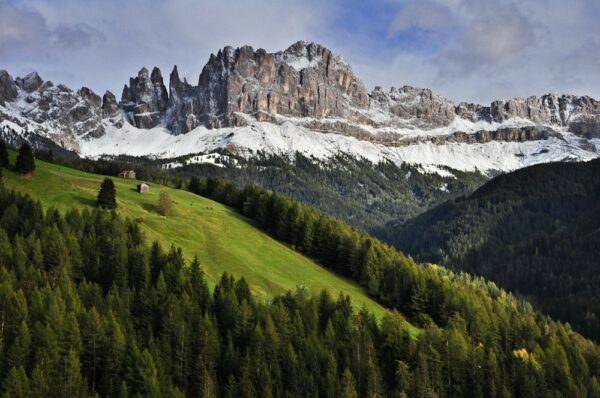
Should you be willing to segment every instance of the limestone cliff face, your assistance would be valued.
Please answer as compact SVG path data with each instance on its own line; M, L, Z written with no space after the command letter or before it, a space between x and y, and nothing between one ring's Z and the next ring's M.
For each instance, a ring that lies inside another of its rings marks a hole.
M600 102L586 96L580 97L569 95L558 96L554 94L548 94L541 97L532 96L525 99L516 98L505 101L493 101L490 107L490 114L493 121L500 122L512 117L518 117L530 120L537 123L552 124L566 126L571 122L574 117L582 114L600 116Z
M586 96L548 94L543 96L495 101L488 105L461 103L457 105L429 89L404 86L387 90L377 86L369 94L346 60L319 44L299 41L283 51L272 53L246 46L238 48L226 47L211 56L199 75L196 86L181 79L176 66L169 75L168 88L164 83L161 71L155 67L151 72L144 67L124 86L120 101L109 90L101 97L84 87L77 91L44 80L35 72L13 79L5 70L0 72L0 119L23 124L22 119L32 120L39 131L55 131L56 140L64 143L75 142L81 137L95 138L103 135L108 127L120 128L126 122L144 130L163 125L171 134L184 134L199 126L210 128L241 126L258 120L278 124L290 122L314 131L335 133L388 145L402 145L425 140L441 145L454 142L481 143L492 141L521 141L546 140L565 128L583 141L600 138L600 102ZM462 131L465 121L490 123L480 131L478 125ZM524 119L517 124L511 122L516 118Z
M429 128L445 126L452 122L455 116L454 104L449 100L443 97L433 94L430 89L417 88L409 86L404 86L398 89L393 87L387 92L380 87L376 87L371 93L372 105L381 107L383 111L388 113L401 119L411 119L415 121L417 126Z
M246 46L236 49L228 47L211 56L199 77L198 85L192 89L188 87L182 88L177 75L171 75L171 91L177 96L168 123L176 133L184 133L202 123L210 128L241 125L246 123L246 114L259 120L267 120L273 115L318 118L352 118L353 108L367 108L369 100L367 93L361 81L354 76L349 65L339 56L315 43L298 42L282 52L269 53L261 49L255 51L252 47ZM181 101L185 94L189 95L188 99Z
M129 122L140 128L152 128L159 124L167 108L168 102L168 95L160 70L155 67L150 75L148 69L143 68L138 72L138 76L130 79L129 86L125 85L123 91L120 105L126 114Z
M0 70L0 105L4 105L6 102L10 102L17 98L18 93L17 91L17 87L14 81L10 75L6 70Z
M103 117L109 117L113 115L119 111L119 105L114 94L110 91L106 91L102 98L102 109Z
M381 137L369 137L368 128L404 128L426 130L448 126L458 117L475 122L480 121L502 123L512 118L520 118L545 126L567 127L577 134L588 137L600 136L600 102L588 97L546 95L539 97L493 101L489 106L466 103L455 104L446 98L434 94L430 89L405 86L388 90L378 87L369 93L344 59L319 44L300 41L281 52L272 53L246 46L238 48L226 47L211 56L201 72L196 87L180 79L176 66L171 73L168 93L164 85L160 71L155 67L150 77L147 69L143 68L124 88L120 106L131 123L141 128L150 128L162 123L174 134L183 134L201 125L211 128L242 126L253 120L281 123L291 120L311 129L356 136L357 138L381 141Z

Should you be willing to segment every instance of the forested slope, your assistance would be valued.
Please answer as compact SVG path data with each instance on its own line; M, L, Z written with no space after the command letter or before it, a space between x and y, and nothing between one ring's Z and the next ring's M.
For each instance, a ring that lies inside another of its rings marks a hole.
M3 321L0 338L0 376L3 394L10 397L47 396L138 396L211 396L366 397L389 396L442 397L476 397L599 396L600 348L562 325L554 323L492 285L436 267L423 267L375 241L370 242L375 257L354 262L358 268L397 277L397 296L387 299L425 327L417 340L410 336L407 324L399 314L388 314L379 323L367 312L354 310L348 297L333 299L326 293L310 297L303 289L264 303L253 296L247 283L223 274L211 295L203 275L202 256L188 264L182 252L174 248L166 252L145 239L139 223L104 210L69 210L64 216L54 209L45 211L40 203L2 188L0 192L0 311ZM279 198L271 194L271 204Z
M496 281L500 286L528 297L543 311L558 319L569 322L574 328L595 339L600 339L600 219L600 160L584 163L559 163L535 166L497 177L468 197L450 201L419 216L397 232L395 243L397 247L421 260L444 264Z
M223 272L227 272L237 277L244 276L250 285L253 292L264 299L280 294L301 285L315 295L323 289L327 289L335 296L341 291L351 296L357 306L365 306L380 318L386 309L367 296L366 291L353 282L343 278L321 267L260 231L250 220L226 206L183 190L174 189L150 182L150 195L143 195L136 192L135 187L141 181L114 178L117 194L118 214L135 220L149 240L160 242L166 249L172 245L182 248L188 262L196 255L201 255L208 282L212 288ZM24 177L9 169L4 169L4 180L7 187L40 200L45 208L52 207L64 212L73 208L88 209L95 207L96 197L104 176L88 173L36 159L37 167L32 177ZM168 192L174 203L172 214L168 217L163 217L155 211L161 191ZM11 151L11 161L14 165L14 153Z
M341 219L354 226L383 238L387 237L385 225L391 221L403 222L446 200L470 193L487 181L487 177L477 172L466 172L450 169L443 169L445 176L441 176L435 173L426 173L418 166L405 164L399 167L390 162L382 162L375 164L365 159L359 159L341 154L328 160L311 159L298 152L292 160L286 157L266 156L247 159L238 159L236 166L218 167L211 165L190 164L180 168L168 170L171 175L188 178L200 175L204 177L223 177L235 183L238 188L251 184L260 186L288 196L297 201L315 207L325 213Z

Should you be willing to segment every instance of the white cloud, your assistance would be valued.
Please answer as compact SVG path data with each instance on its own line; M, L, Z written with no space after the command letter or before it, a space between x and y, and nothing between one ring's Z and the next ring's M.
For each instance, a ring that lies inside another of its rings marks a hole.
M91 0L87 1L71 0L24 0L23 6L9 6L23 27L17 33L0 19L0 52L3 56L0 67L8 69L14 76L36 70L45 78L63 82L73 86L87 85L101 93L106 89L112 89L119 97L122 85L142 67L159 66L166 78L175 64L179 66L180 73L195 83L210 54L227 45L238 46L246 44L271 50L280 50L301 39L317 39L327 12L326 5L316 1L307 2L268 0L212 0L208 1L186 0L128 0ZM0 11L0 18L16 18ZM30 26L34 28L34 34L26 34Z
M410 84L427 87L456 101L489 102L494 99L543 94L547 92L586 94L600 98L599 50L600 44L600 3L595 0L424 0L384 1L397 9L385 23L381 14L374 13L373 19L353 31L338 29L340 9L353 6L352 1L240 0L104 0L23 0L19 4L14 0L5 4L0 0L0 66L17 75L36 70L44 77L76 87L85 84L99 92L110 88L118 97L123 84L143 66L159 66L166 78L174 64L178 64L180 73L195 83L209 55L226 45L237 46L247 44L273 51L282 49L299 39L320 41L345 57L368 87ZM380 30L371 28L383 23L388 24ZM375 32L382 37L372 37Z
M443 4L434 1L426 0L418 2L409 2L403 6L402 11L398 13L392 22L389 28L389 34L392 35L411 29L430 31L442 30L454 23L454 16L450 8Z
M388 29L396 35L409 34L416 29L431 30L433 34L413 36L420 47L426 47L435 41L436 51L432 53L414 50L415 46L394 47L391 55L384 57L372 57L372 63L360 63L355 69L364 75L367 83L388 86L407 83L427 87L456 101L468 101L488 103L494 99L544 94L550 92L590 95L600 98L600 34L600 4L592 0L577 0L566 2L559 0L500 0L496 1L460 0L445 1L439 0L406 0ZM435 32L446 32L451 26L453 35L435 36Z

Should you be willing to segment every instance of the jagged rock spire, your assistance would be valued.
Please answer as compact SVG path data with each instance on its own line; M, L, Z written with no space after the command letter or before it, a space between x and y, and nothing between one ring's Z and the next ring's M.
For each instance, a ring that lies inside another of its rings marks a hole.
M6 101L7 102L13 101L18 95L17 86L12 78L9 73L5 70L0 70L0 105L4 105Z
M128 116L130 122L140 128L152 128L159 124L167 109L168 105L168 94L163 82L162 76L159 68L155 67L150 75L147 68L142 67L135 78L130 78L129 87L125 84L121 100L121 106Z

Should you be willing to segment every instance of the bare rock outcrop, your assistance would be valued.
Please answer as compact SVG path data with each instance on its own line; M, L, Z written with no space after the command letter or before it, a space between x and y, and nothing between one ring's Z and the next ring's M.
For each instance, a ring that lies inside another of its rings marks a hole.
M0 70L0 105L4 105L6 102L10 102L17 98L18 93L17 87L14 81L10 75L6 70Z
M110 91L106 91L102 98L102 111L103 117L109 117L115 114L119 109L119 105L114 94Z
M37 72L32 72L22 78L18 77L15 80L16 85L27 92L30 93L36 90L41 87L44 82L42 78L38 74Z
M159 69L155 67L150 75L149 70L143 67L135 78L130 78L129 85L125 85L123 89L120 105L125 112L130 123L140 128L151 128L157 126L160 122L168 106L168 94Z
M45 81L35 72L13 80L7 71L0 71L0 106L13 102L13 109L4 109L0 115L14 123L22 117L35 121L34 129L44 130L46 135L53 131L62 146L75 145L80 137L96 138L104 134L106 126L120 127L127 122L141 129L163 126L172 134L184 134L200 126L211 128L242 126L253 121L263 121L277 124L292 123L315 131L349 136L385 145L407 145L414 142L453 143L486 143L492 141L532 141L559 137L567 130L579 136L580 147L596 148L593 139L600 138L600 102L590 97L552 94L495 101L488 105L461 102L457 105L428 89L409 86L387 89L376 87L369 94L346 60L318 43L299 41L283 51L272 53L247 46L237 48L227 47L210 56L195 85L181 78L177 66L172 69L167 88L160 70L143 68L124 87L119 102L109 90L101 97L86 87L74 91L63 85ZM15 106L20 114L15 116Z
M372 91L371 96L372 100L377 102L384 110L402 119L412 119L417 121L417 127L428 127L432 128L436 127L445 126L452 122L455 116L454 105L451 101L443 97L433 94L430 89L417 88L410 86L405 86L398 88L392 87L389 92L385 92L381 87L377 87Z
M227 47L210 57L199 78L198 86L194 90L193 97L189 104L184 104L195 117L195 123L204 124L208 127L236 126L245 124L245 118L239 118L238 113L248 114L262 121L271 114L299 117L324 118L331 117L352 118L353 108L366 108L368 104L368 95L361 81L354 76L349 65L339 56L334 54L329 50L315 43L297 42L286 50L278 53L267 53L264 49L255 50L248 46L235 49ZM187 128L192 126L179 124L180 128ZM173 114L182 114L180 110Z

